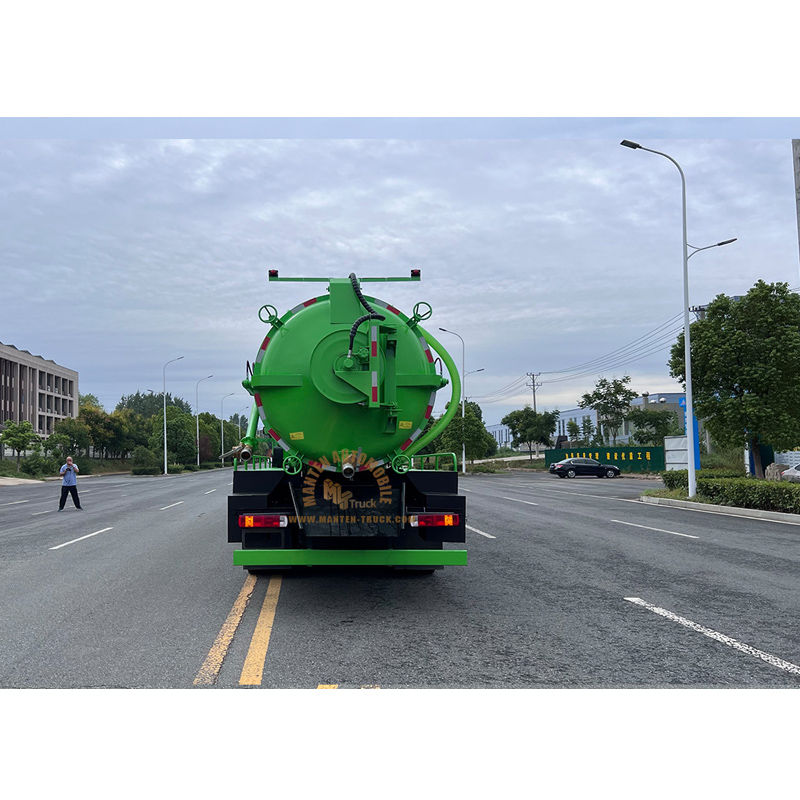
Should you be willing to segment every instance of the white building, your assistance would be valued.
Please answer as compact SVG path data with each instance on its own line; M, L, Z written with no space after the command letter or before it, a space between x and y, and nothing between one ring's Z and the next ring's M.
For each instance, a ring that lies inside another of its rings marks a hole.
M0 423L29 421L37 433L44 437L50 436L56 422L68 417L77 418L79 409L78 372L61 366L48 359L0 342Z

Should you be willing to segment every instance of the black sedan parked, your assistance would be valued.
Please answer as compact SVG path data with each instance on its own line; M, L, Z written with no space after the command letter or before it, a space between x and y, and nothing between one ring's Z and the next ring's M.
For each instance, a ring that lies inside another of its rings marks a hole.
M602 464L595 460L587 458L569 458L551 464L549 468L550 473L557 475L561 478L574 478L577 476L591 476L613 478L620 476L620 469L615 466Z

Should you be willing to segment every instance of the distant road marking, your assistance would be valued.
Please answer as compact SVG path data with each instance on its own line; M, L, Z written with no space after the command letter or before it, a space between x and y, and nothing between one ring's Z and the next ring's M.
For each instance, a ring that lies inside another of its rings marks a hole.
M170 508L174 507L180 504L184 503L184 501L179 501L177 502L160 509L161 510L166 510Z
M51 509L47 511L36 512L32 513L32 516L34 516L48 513L52 513L56 510L55 509Z
M12 505L26 503L31 501L28 500L22 500L18 501L13 501L8 503L0 504L0 506L8 506Z
M217 489L213 489L204 493L204 494L208 494L217 491Z
M472 490L461 487L461 491L467 492L471 492Z
M282 576L276 575L271 578L268 586L267 591L239 681L239 685L261 685L265 660L268 648L281 586Z
M319 684L316 689L338 689L338 684Z
M363 685L359 687L361 688L359 689L381 689L380 685Z
M206 659L193 682L195 686L206 685L211 685L215 683L231 642L241 620L256 584L257 576L250 573L245 580L244 584L213 644Z
M627 525L670 534L696 539L700 537L691 535L648 526L612 519L611 522Z
M113 527L108 527L98 531L78 538L64 543L50 548L48 549L52 550L56 550L76 542L95 536L99 534L113 529Z
M625 600L641 606L670 620L701 633L706 636L757 658L761 659L770 664L794 675L800 675L800 666L794 664L740 642L732 638L687 619L679 616L669 611L646 602L639 598L628 596Z
M470 530L483 536L492 539L496 539L496 537L491 535L471 526L465 525L466 529Z
M512 501L517 502L538 506L538 503L518 499L509 497L502 497L502 499L504 499Z

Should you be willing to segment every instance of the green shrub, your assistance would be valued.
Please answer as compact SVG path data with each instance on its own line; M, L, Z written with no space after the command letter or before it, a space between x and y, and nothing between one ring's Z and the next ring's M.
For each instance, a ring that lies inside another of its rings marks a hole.
M35 454L21 459L20 465L21 471L28 475L36 477L45 476L50 476L58 473L61 464L57 458L49 457L39 454Z
M137 466L131 468L131 474L136 475L156 475L161 474L161 468L156 466Z
M195 464L184 464L182 468L186 471L193 471L191 472L197 471L201 468Z
M494 474L498 471L496 469L483 465L474 465L467 467L467 473L474 473L485 474L489 473Z
M202 462L200 468L204 470L214 469L220 466L219 462L214 461L210 462Z
M74 463L78 468L80 475L88 475L93 473L93 460L87 457L81 456L72 457Z
M178 474L184 471L184 466L180 464L169 464L167 470L169 474Z
M675 489L679 488L688 489L688 470L677 470L675 471L667 471L661 472L661 477L667 489ZM743 469L736 471L722 469L716 470L696 470L696 478L698 481L702 478L739 478L748 479L743 474Z
M753 478L718 478L705 477L697 479L697 492L714 504L788 513L800 513L800 485L773 481L757 480Z

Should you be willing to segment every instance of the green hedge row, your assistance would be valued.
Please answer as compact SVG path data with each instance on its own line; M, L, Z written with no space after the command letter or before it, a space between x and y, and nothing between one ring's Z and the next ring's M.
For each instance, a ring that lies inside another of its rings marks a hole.
M679 488L688 489L688 470L678 470L674 471L665 471L660 474L667 489L677 489ZM729 470L720 469L696 470L696 479L707 478L739 478L746 479L743 474L743 470L734 472Z
M697 492L715 504L788 513L800 513L800 485L775 481L757 480L753 478L697 478Z

